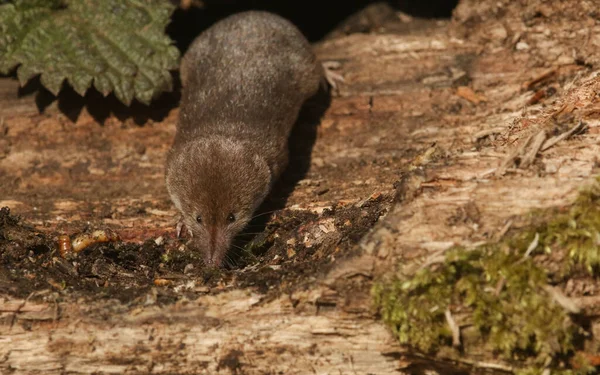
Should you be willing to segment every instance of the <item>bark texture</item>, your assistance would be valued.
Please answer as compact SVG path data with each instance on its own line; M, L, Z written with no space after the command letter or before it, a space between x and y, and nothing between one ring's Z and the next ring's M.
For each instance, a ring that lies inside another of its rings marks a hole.
M199 280L192 280L199 295L170 304L157 303L157 289L148 292L143 303L131 304L109 299L79 304L51 288L26 300L4 295L0 301L0 371L17 374L90 374L94 373L163 374L402 374L416 363L441 373L452 373L462 367L438 366L432 358L424 361L397 345L388 330L376 318L369 295L372 282L399 268L416 268L453 244L469 246L497 239L508 227L517 228L527 222L526 215L535 209L569 205L598 172L597 156L600 150L600 60L600 21L595 1L488 1L462 0L450 21L423 21L401 16L396 22L421 24L408 32L400 26L365 34L337 35L315 46L319 59L340 62L344 81L318 127L309 170L286 202L286 209L322 214L324 208L342 205L360 207L382 195L387 212L353 248L353 256L331 252L328 266L281 293L236 288L225 282L217 288L203 290ZM25 100L3 102L0 112L7 134L0 140L1 206L8 206L42 231L72 230L94 223L118 229L125 239L138 242L172 232L172 210L162 182L162 163L174 132L177 108L141 127L112 115L102 127L86 109L73 121L52 109L38 115ZM590 319L593 335L600 338L600 283L589 279L586 294L570 294ZM588 125L585 134L543 143L575 127L581 121ZM312 242L332 234L321 216L317 216ZM102 216L102 207L109 206L111 215ZM334 248L342 239L324 244ZM144 212L127 209L139 205Z

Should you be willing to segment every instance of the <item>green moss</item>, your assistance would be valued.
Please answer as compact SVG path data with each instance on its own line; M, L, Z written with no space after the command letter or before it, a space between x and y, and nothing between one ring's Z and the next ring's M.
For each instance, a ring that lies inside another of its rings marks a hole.
M568 274L575 268L583 267L591 275L600 275L600 186L599 179L592 187L580 194L574 205L565 213L559 213L545 225L540 226L540 243L547 253L557 249L565 252L566 267L562 270Z
M536 213L535 223L497 243L484 245L471 250L458 247L448 250L443 262L420 270L409 276L394 275L390 280L377 282L373 289L374 300L384 322L388 324L401 343L432 354L452 345L452 332L444 314L448 310L461 328L463 353L490 352L514 366L519 374L540 374L547 368L552 375L585 374L592 370L574 356L584 329L572 320L568 312L553 300L544 289L551 280L564 280L576 272L584 272L596 277L600 272L600 182L596 181L594 185L580 194L575 203L567 209L555 209ZM558 261L553 274L535 261L542 255L551 253ZM538 244L529 255L524 256L538 234ZM579 363L578 370L571 369L569 363Z

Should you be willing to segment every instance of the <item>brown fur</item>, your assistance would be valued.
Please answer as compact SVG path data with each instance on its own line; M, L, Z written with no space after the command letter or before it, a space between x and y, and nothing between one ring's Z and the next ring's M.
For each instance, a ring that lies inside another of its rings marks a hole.
M288 136L304 101L316 93L323 72L303 35L291 23L273 14L252 11L241 13L224 19L202 33L192 44L182 60L181 72L183 88L179 122L174 143L168 155L166 167L166 184L171 198L181 213L183 221L193 235L192 246L201 252L207 264L220 266L234 238L245 226L287 164L288 154ZM236 218L232 223L227 219L231 213ZM196 221L196 216L201 216L201 224Z

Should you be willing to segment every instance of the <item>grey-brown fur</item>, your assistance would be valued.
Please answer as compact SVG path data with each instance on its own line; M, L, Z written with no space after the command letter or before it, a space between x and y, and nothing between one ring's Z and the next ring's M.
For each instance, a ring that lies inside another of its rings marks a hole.
M166 185L172 200L181 212L183 222L192 233L192 246L201 251L207 264L221 265L234 237L244 228L287 164L288 154L288 136L304 101L317 92L323 73L307 41L295 26L278 16L269 13L252 11L233 15L215 24L196 38L183 58L181 68L183 87L180 116L174 143L168 155L166 167ZM235 215L235 222L227 221L230 214ZM201 215L201 225L196 220L197 215Z

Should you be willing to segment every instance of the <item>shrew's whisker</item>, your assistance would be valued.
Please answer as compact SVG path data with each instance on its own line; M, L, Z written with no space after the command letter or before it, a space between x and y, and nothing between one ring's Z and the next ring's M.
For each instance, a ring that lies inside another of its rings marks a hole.
M251 220L256 218L262 216L273 213L281 211L279 208L278 210L274 210L261 213L258 214L252 217L251 216Z

